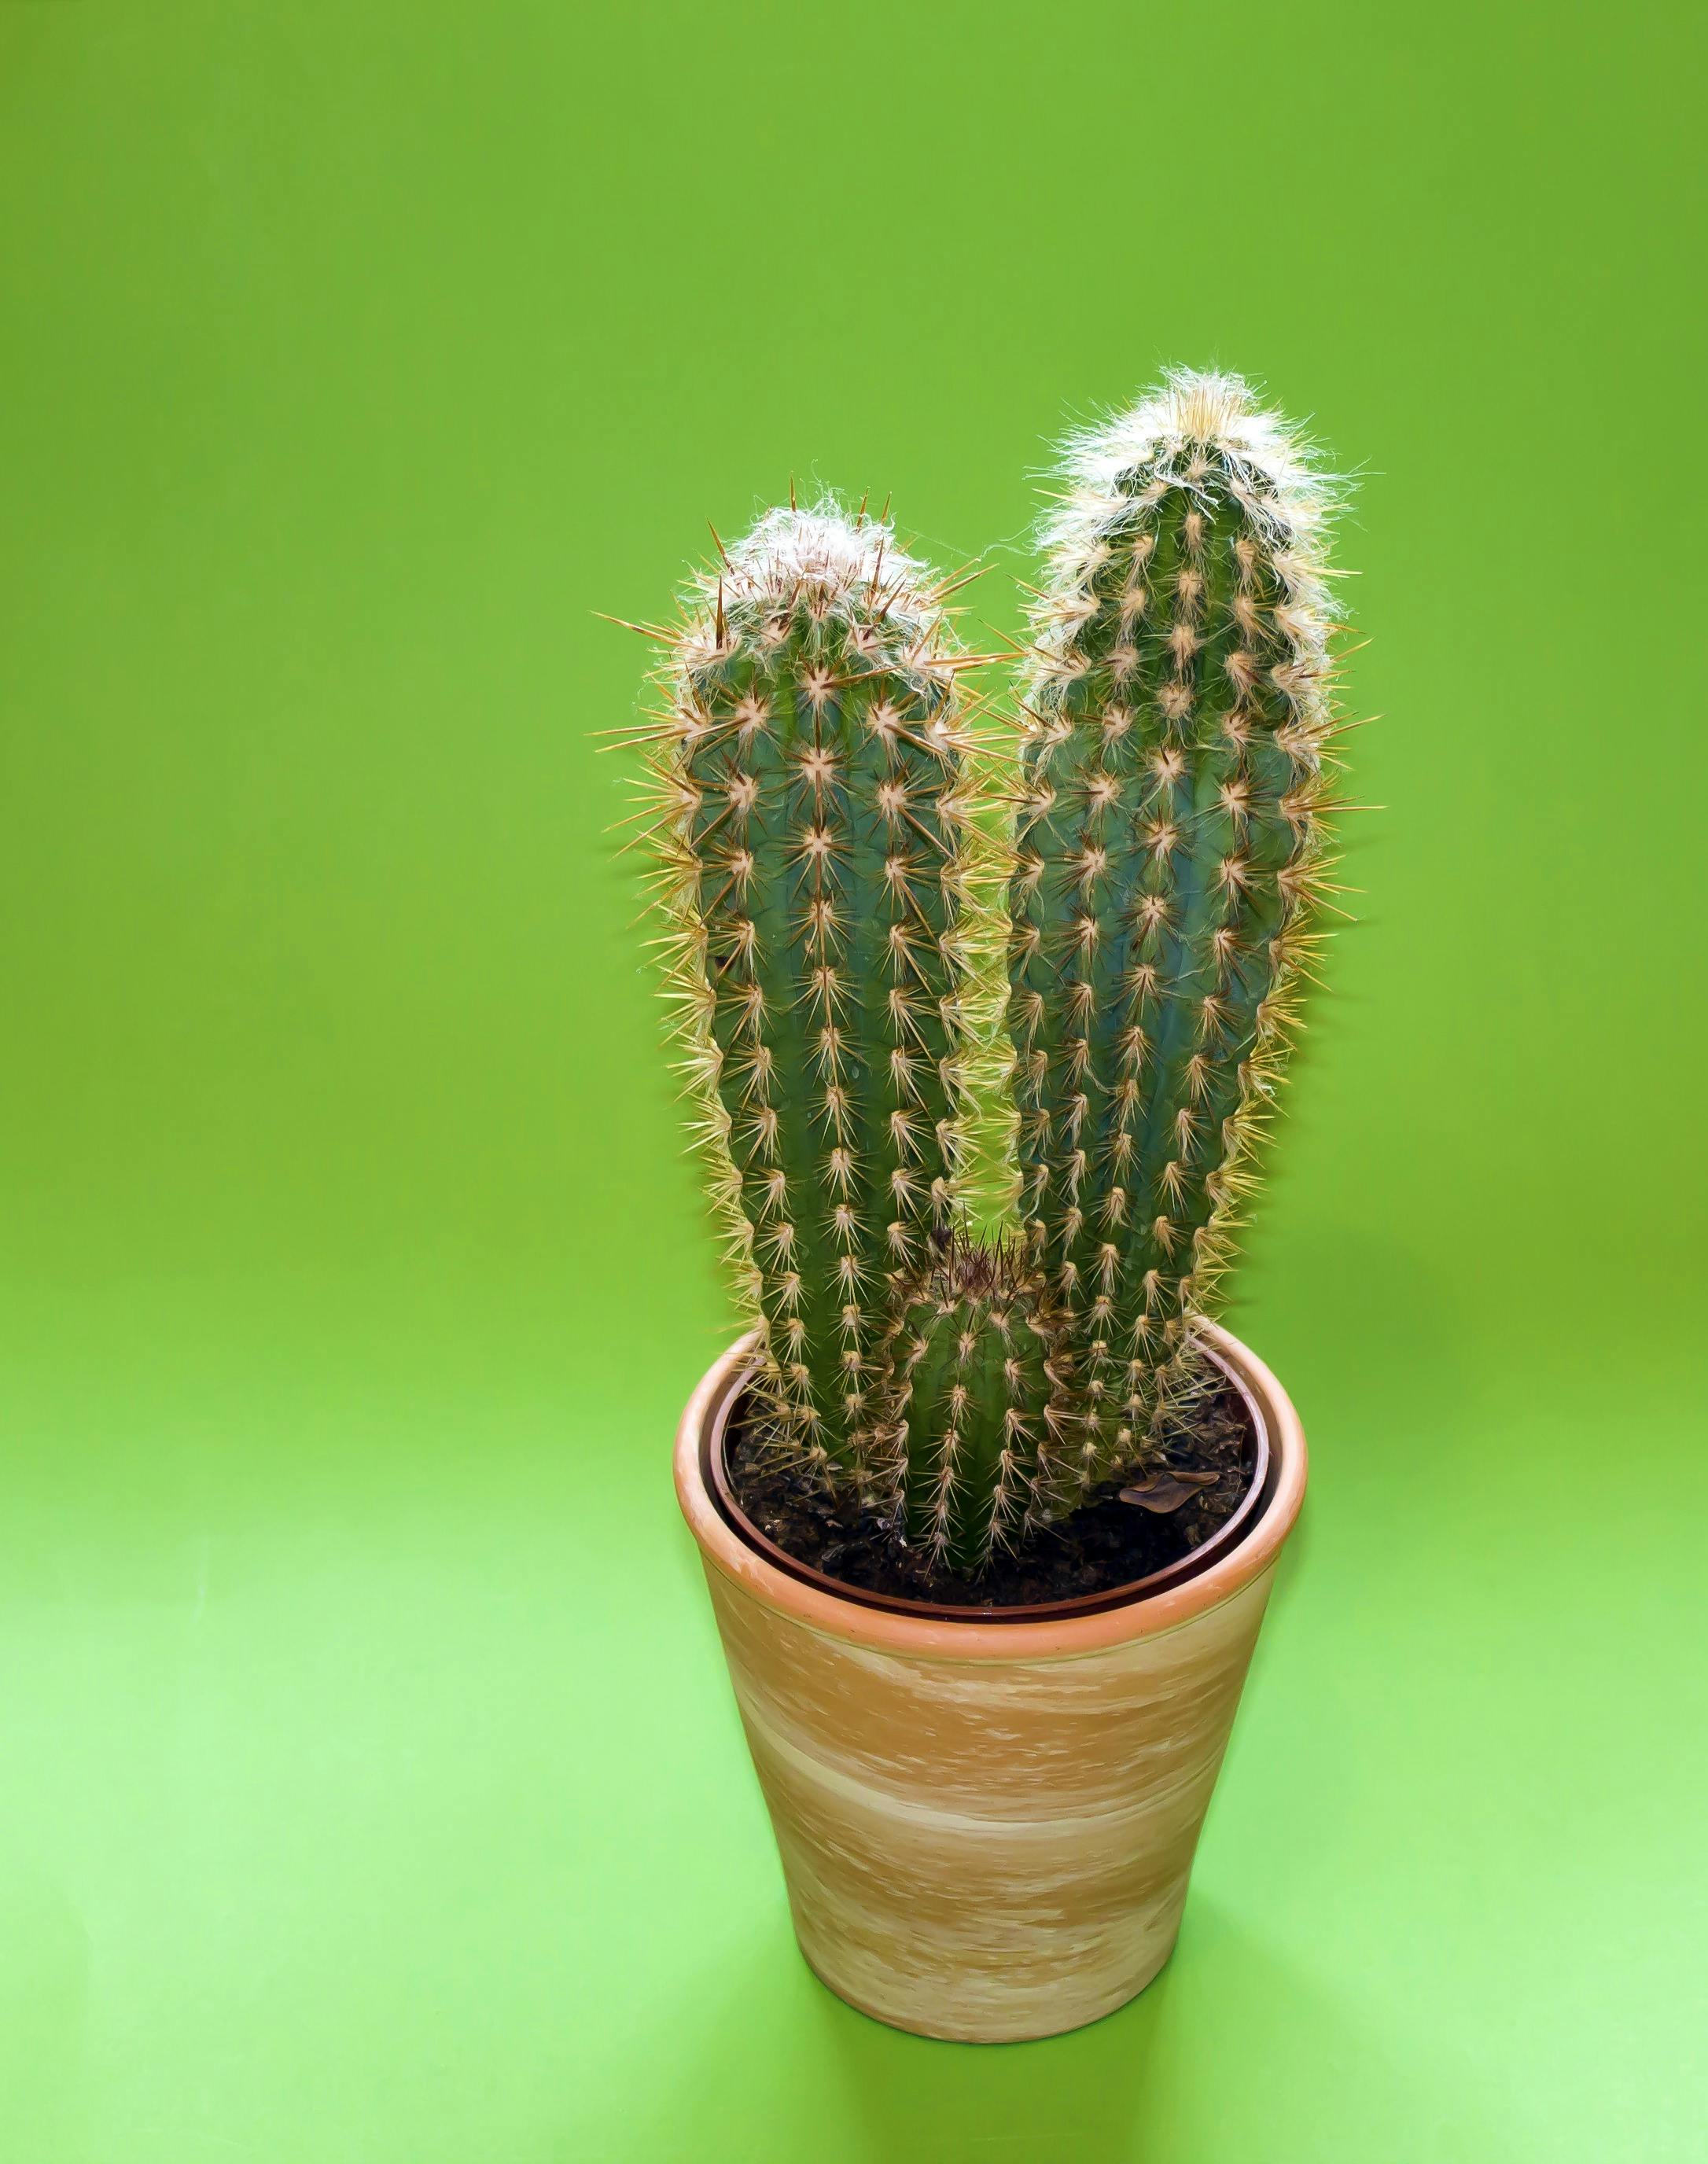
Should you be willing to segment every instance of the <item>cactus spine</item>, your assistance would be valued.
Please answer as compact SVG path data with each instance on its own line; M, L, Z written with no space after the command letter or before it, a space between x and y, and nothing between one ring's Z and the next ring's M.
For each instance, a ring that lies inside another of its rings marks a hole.
M886 526L826 508L773 512L702 581L674 641L654 777L665 795L671 985L679 997L733 1259L768 1352L773 1408L790 1439L821 1465L870 1480L874 1393L896 1274L921 1268L948 1227L957 1074L957 940L964 867L956 657L939 598Z
M1046 533L1050 577L1036 612L1012 906L1010 969L1024 1202L1078 1341L1085 1405L1080 1476L1088 1484L1132 1459L1191 1370L1191 1325L1214 1295L1248 1160L1286 1048L1297 980L1312 951L1311 911L1322 887L1331 616L1320 553L1327 494L1289 432L1232 377L1177 374L1143 403L1071 446L1064 499Z

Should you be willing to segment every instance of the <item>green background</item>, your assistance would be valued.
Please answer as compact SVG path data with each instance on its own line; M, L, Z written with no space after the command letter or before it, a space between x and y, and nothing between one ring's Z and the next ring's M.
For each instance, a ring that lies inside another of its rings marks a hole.
M1703 1515L1702 328L1692 108L1706 56L1695 8L1059 4L272 5L10 0L0 7L0 2157L5 2164L775 2164L1681 2160L1705 2156ZM1364 478L1340 546L1366 648L1351 665L1357 750L1359 927L1340 941L1232 1321L1289 1383L1312 1437L1315 1480L1211 1818L1176 1958L1141 2002L1072 2039L981 2051L897 2036L841 2007L801 1966L667 1463L677 1408L728 1328L678 1136L612 822L620 777L588 738L630 716L644 654L589 612L656 612L689 559L788 486L872 488L941 559L996 549L974 616L1011 630L1048 444L1176 360L1249 370Z

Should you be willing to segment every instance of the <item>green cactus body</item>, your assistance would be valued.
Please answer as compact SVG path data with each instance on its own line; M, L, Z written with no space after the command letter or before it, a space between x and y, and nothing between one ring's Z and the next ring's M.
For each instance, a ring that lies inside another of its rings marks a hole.
M939 601L886 528L825 510L771 512L705 583L673 654L670 709L657 775L669 796L673 980L686 1004L691 1051L735 1260L770 1356L773 1400L797 1442L820 1462L868 1478L875 1382L896 1274L922 1267L948 1221L955 1091L957 954L962 864L956 666Z
M890 1454L891 1483L909 1544L959 1573L975 1575L996 1548L1006 1547L1060 1507L1059 1464L1075 1469L1064 1456L1060 1329L1048 1305L1042 1283L1021 1250L957 1247L908 1286L890 1340L885 1442Z
M1258 412L1236 379L1179 375L1145 403L1074 446L1064 502L1048 534L1051 576L1038 612L1011 904L1011 1022L1016 1039L1023 1205L1075 1328L1085 1400L1081 1474L1086 1483L1132 1458L1191 1363L1191 1325L1213 1293L1248 1153L1285 1048L1292 990L1311 945L1308 917L1322 882L1329 615L1319 557L1325 492L1280 423Z
M970 1574L1147 1455L1201 1381L1195 1326L1211 1308L1287 1047L1324 887L1332 717L1323 536L1330 492L1290 433L1233 378L1185 374L1072 447L1034 627L1012 853L1003 798L964 725L942 586L896 549L887 525L825 509L774 511L700 583L666 642L668 710L651 733L669 963L707 1153L779 1444L859 1490L937 1563Z

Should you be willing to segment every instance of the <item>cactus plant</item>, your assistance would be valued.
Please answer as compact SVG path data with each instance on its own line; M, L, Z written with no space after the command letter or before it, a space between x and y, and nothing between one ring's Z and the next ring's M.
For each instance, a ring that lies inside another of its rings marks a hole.
M1146 1457L1196 1385L1195 1326L1212 1300L1290 1037L1325 883L1332 620L1322 549L1328 493L1292 433L1232 377L1178 373L1130 412L1071 444L1026 669L1008 848L991 935L990 832L1001 809L966 717L944 584L898 548L887 523L825 507L775 511L697 580L669 642L649 778L660 806L667 969L738 1289L759 1339L759 1386L773 1440L832 1483L849 1482L937 1566L969 1574ZM1019 1203L993 1213L991 1129L1017 1132ZM997 1061L975 1021L1006 1001L1012 1057Z

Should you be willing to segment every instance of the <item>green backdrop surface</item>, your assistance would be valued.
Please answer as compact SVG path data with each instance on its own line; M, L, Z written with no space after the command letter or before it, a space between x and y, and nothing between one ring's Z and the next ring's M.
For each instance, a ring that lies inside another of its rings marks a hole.
M1661 7L982 5L155 4L11 0L0 8L0 2164L1683 2164L1705 2150L1703 1115L1702 334L1691 107L1705 64L1700 10ZM1339 941L1232 1321L1289 1382L1313 1441L1315 1483L1211 1816L1176 1958L1140 2002L1076 2037L982 2051L900 2037L843 2008L802 1967L667 1466L676 1409L728 1330L661 1064L627 875L605 838L622 793L588 734L628 718L644 655L590 611L651 614L701 547L797 482L893 493L902 526L944 560L994 549L974 617L1012 631L1048 444L1176 360L1247 370L1363 476L1340 545L1366 647L1351 664L1358 763L1357 927Z

